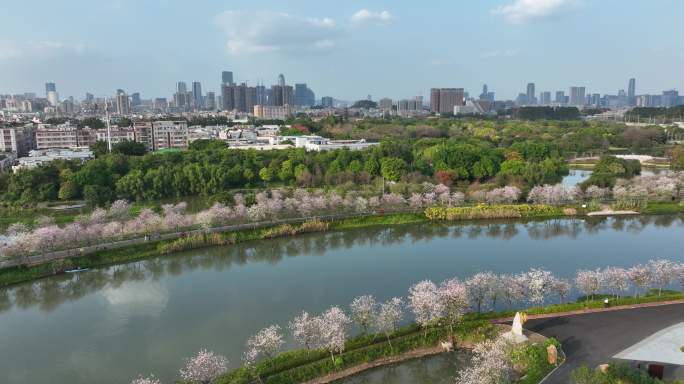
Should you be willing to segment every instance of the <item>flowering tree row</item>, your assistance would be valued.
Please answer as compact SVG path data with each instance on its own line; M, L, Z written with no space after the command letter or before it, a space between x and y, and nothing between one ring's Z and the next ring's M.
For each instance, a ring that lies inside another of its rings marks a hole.
M354 298L350 304L348 313L335 305L317 316L304 311L287 324L291 337L306 350L326 350L335 363L335 354L343 353L350 334L350 327L353 323L365 334L374 329L386 335L388 344L392 345L391 335L397 330L407 311L411 313L413 321L425 330L432 324L439 322L449 327L452 337L454 328L469 309L479 311L495 308L499 302L508 306L529 304L541 305L555 295L561 302L571 293L572 285L570 281L554 276L550 271L533 268L525 273L497 275L491 272L478 273L464 281L452 277L438 284L427 279L410 286L407 298L395 297L380 303L371 295L364 295ZM575 278L576 287L589 297L605 289L616 297L634 287L638 293L649 288L661 290L677 280L684 285L684 265L661 259L629 268L609 267L597 270L579 270ZM503 340L494 340L481 345L475 351L472 367L463 371L457 381L461 383L471 383L473 378L484 375L508 375L510 368L506 350L510 349ZM244 365L261 381L254 366L262 360L275 357L285 343L281 326L271 325L261 330L247 340L243 360ZM179 373L182 379L190 382L207 383L226 372L227 359L202 349L195 357L188 360L186 365ZM159 384L154 377L140 377L133 384Z
M356 192L349 192L343 197L335 192L309 191L302 189L295 189L290 191L278 190L257 193L251 205L242 194L234 194L232 206L217 203L208 209L192 214L186 211L187 203L162 205L160 213L147 208L134 217L130 217L131 205L125 200L115 201L108 210L97 208L90 214L79 217L75 222L62 226L56 225L48 216L39 218L32 229L20 222L9 226L4 244L0 244L0 255L19 256L73 248L138 236L142 236L200 227L205 229L227 225L297 217L306 218L320 215L350 213L358 214L409 209L419 209L435 205L461 205L466 200L461 192L452 192L444 185L425 184L423 193L415 193L407 198L399 194L391 193L369 197ZM506 187L487 192L489 199L494 203L513 202L519 198L520 192L516 187Z
M629 179L619 179L613 188L602 188L595 185L588 186L584 191L579 186L566 187L560 184L536 186L531 189L527 197L528 201L539 204L557 204L585 200L603 200L611 198L619 200L627 199L654 200L680 198L684 187L684 172L650 176L639 176Z

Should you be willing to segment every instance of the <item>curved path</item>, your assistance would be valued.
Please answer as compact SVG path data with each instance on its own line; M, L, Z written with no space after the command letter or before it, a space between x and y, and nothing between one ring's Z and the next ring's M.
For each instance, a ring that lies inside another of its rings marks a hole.
M525 323L525 328L549 337L554 337L562 343L567 361L542 383L546 384L566 384L570 382L570 375L573 370L582 365L587 365L593 367L607 362L616 354L651 335L665 328L684 321L684 304L674 304L580 314L558 317L541 318L529 320Z

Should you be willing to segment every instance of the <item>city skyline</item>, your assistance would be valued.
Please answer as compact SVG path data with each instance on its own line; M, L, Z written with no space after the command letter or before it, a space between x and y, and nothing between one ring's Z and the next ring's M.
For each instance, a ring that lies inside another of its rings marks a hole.
M116 88L140 93L146 98L172 95L171 85L179 79L201 82L204 92L220 92L221 70L234 71L236 82L276 84L278 73L285 73L292 84L305 82L320 95L330 95L343 100L357 100L370 93L374 99L428 96L430 87L463 87L473 96L486 82L499 99L514 99L525 85L534 81L538 91L566 90L573 85L585 86L590 93L615 94L620 89L629 89L625 79L638 78L636 94L657 93L669 88L684 89L684 79L670 76L684 64L684 42L674 37L677 10L684 10L684 4L667 0L625 5L617 0L598 2L563 0L488 0L470 4L441 4L420 8L389 1L319 4L308 1L286 5L271 1L235 1L228 5L215 0L189 6L177 1L156 2L135 7L131 0L122 0L102 5L76 1L66 11L47 1L38 1L32 16L36 27L26 31L16 20L6 20L0 27L0 82L3 93L41 92L46 82L57 82L61 96L82 96L86 92L111 95ZM22 13L20 3L7 4L8 13ZM142 28L160 26L161 34L142 33ZM621 18L609 17L619 5ZM193 28L171 28L192 21ZM127 28L121 29L120 17L127 19ZM649 34L636 33L641 27L647 26ZM657 16L658 24L647 22Z

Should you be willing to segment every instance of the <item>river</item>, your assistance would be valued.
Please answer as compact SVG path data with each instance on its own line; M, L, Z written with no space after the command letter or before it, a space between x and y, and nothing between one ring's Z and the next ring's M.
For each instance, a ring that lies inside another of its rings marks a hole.
M465 278L479 271L490 270L498 273L523 271L531 267L544 267L561 276L572 277L578 268L595 268L611 265L629 266L658 257L684 261L683 221L679 215L609 219L561 219L529 222L467 223L446 226L428 224L342 231L247 243L234 246L199 250L76 274L51 277L0 291L0 382L7 384L32 383L77 384L94 383L127 383L139 374L155 374L166 383L172 382L184 358L205 347L227 356L233 368L239 364L246 338L265 326L279 324L286 329L288 321L301 311L318 312L332 305L346 306L355 296L369 293L382 300L395 296L405 296L409 285L427 278L438 281L454 276Z

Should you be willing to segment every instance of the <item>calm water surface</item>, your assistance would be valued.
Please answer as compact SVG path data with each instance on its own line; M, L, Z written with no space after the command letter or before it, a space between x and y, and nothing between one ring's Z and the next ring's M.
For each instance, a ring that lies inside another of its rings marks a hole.
M346 379L340 380L335 383L345 384L453 384L456 376L461 369L468 364L469 357L461 352L454 352L410 361L392 366L378 368L370 371L364 372Z
M510 222L465 224L449 226L419 225L357 230L248 243L236 246L201 250L73 275L54 277L0 291L0 383L126 383L139 374L154 374L170 384L184 358L205 347L227 356L233 366L238 366L246 338L271 323L286 327L288 321L301 311L318 312L332 305L346 306L355 296L370 293L383 300L393 296L405 296L409 285L426 278L438 281L454 276L465 278L480 271L517 272L533 267L544 267L559 275L571 277L578 268L595 268L610 265L630 266L657 257L684 261L684 225L680 216L587 220L566 219L523 223ZM430 371L440 370L438 361L424 366ZM366 382L382 383L372 372Z

